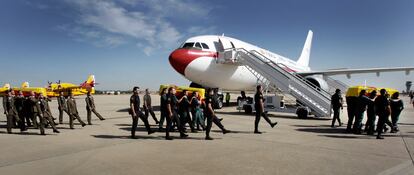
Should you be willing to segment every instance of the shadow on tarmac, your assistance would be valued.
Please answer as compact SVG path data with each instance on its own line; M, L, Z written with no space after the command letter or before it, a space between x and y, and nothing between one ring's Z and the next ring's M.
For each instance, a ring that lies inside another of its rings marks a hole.
M124 109L120 109L115 112L129 112L130 108L122 108ZM155 112L156 111L160 111L160 106L153 106L153 111Z

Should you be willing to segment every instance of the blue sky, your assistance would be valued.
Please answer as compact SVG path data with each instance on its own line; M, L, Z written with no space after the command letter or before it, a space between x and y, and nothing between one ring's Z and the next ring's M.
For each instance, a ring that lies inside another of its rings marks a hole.
M308 30L313 30L314 36L310 65L315 71L336 68L358 68L404 66L414 66L414 10L414 1L404 0L395 1L365 0L334 1L330 0L298 1L294 0L276 1L247 1L223 0L201 1L179 0L154 0L150 1L138 0L59 0L5 0L0 7L0 60L2 64L0 71L0 85L8 82L17 87L24 81L30 81L32 86L43 86L49 81L63 80L68 82L81 83L90 74L94 74L99 84L97 89L117 89L126 90L135 85L157 89L160 84L171 83L179 85L189 85L188 81L172 69L168 61L168 54L187 38L195 35L206 34L225 34L257 45L279 54L296 60L300 53ZM414 80L414 74L407 76L403 73L383 73L379 78L374 75L355 75L349 80L342 76L335 77L350 85L362 84L366 81L370 85L393 87L402 90L406 80Z

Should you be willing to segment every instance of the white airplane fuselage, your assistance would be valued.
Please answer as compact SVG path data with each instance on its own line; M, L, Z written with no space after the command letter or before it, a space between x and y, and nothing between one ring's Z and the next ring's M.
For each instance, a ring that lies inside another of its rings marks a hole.
M255 50L275 62L285 65L285 70L292 72L304 72L311 71L307 64L308 60L306 61L305 65L279 55L262 48L253 45L230 37L210 35L191 37L183 43L181 46L170 54L169 61L173 68L187 79L204 87L219 88L227 90L252 90L256 85L257 79L245 66L236 64L222 64L217 62L219 50L222 50L225 42L230 44L232 48L243 48L249 51ZM310 36L311 41L312 36Z

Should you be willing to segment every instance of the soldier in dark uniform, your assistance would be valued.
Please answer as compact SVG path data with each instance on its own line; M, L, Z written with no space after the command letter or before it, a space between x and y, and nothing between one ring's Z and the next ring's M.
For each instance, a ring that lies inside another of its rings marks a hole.
M190 107L190 102L188 98L188 91L184 90L183 92L183 96L179 101L179 113L180 117L181 125L184 129L185 131L185 125L188 123L191 129L191 132L196 132L194 128L194 126L191 120L190 115L189 109Z
M266 114L264 110L264 106L263 101L264 103L264 98L262 92L262 87L261 85L257 85L256 89L257 91L254 98L255 100L255 108L256 112L255 123L254 133L257 134L261 134L261 133L258 129L259 121L260 123L260 119L263 115L263 117L268 123L272 128L276 125L277 125L277 122L272 123L271 121Z
M213 91L212 89L208 89L207 92L204 103L205 103L204 117L207 119L206 134L205 140L213 140L212 136L211 138L210 136L210 132L212 125L213 122L222 130L223 134L229 133L230 131L224 128L225 127L221 124L220 119L217 118L213 109L212 103L213 95Z
M74 129L73 119L77 119L82 126L83 127L87 125L81 120L81 119L78 112L77 108L76 101L72 93L70 92L66 103L67 103L68 110L69 116L70 114L69 121L70 129Z
M189 137L184 132L183 126L181 125L180 120L178 116L178 100L175 95L176 92L174 87L170 87L168 90L168 93L165 107L168 114L167 118L166 135L166 140L172 140L172 137L170 137L169 133L171 129L172 125L172 122L175 122L180 133L180 137L182 138Z
M336 89L335 93L331 98L331 106L333 110L333 117L331 127L334 127L336 119L338 122L339 126L342 126L342 123L340 119L340 109L343 109L343 100L341 95L341 91L340 89Z
M379 118L377 124L377 139L384 139L382 135L386 121L387 121L390 114L390 107L388 98L386 96L386 91L385 89L381 89L380 92L380 96L378 96L375 100L376 113L377 112Z
M70 118L70 116L67 109L67 104L66 99L63 95L63 91L59 92L59 97L57 97L58 104L59 116L59 124L62 124L63 122L63 117L64 111Z
M357 134L361 134L362 132L362 123L365 110L366 111L368 103L369 104L374 102L364 94L366 94L366 90L361 90L356 103L355 116L355 120L353 128L354 133Z
M375 103L369 103L367 109L367 120L365 126L365 133L366 131L368 135L373 135L375 131L375 124L376 116L375 107ZM375 90L370 93L369 98L374 101L377 95L377 91Z
M14 92L12 91L8 91L6 96L3 97L3 102L4 114L6 115L7 119L7 133L11 134L12 132L13 124L13 120L21 122L18 116L18 113L16 109L15 104Z
M27 130L25 122L25 114L26 116L24 109L25 97L23 95L22 91L19 91L18 94L19 95L15 97L15 104L18 115L20 120L19 125L21 131L25 131ZM28 120L27 122L29 122Z
M351 96L347 96L346 98L347 108L348 120L346 132L350 133L351 131L352 133L352 124L354 121L355 115L355 111L356 107L357 97Z
M32 115L32 119L35 127L37 126L40 130L40 134L43 135L45 135L44 126L44 124L42 112L40 105L40 101L35 97L35 93L34 92L30 92L30 95L29 100L31 104L32 110L31 109ZM36 118L39 118L39 122L38 123Z
M136 138L135 135L136 130L138 123L138 118L140 118L144 123L146 129L149 135L155 132L151 130L151 129L147 119L140 109L140 102L139 91L139 87L134 87L133 90L133 94L130 98L130 113L133 119L131 133L131 138Z
M50 108L48 103L48 99L41 94L39 94L38 99L38 100L40 103L40 107L43 118L44 124L48 125L47 124L47 123L53 128L53 132L56 133L60 133L55 126L55 121L54 123L53 117L51 113Z
M159 131L161 131L163 127L164 120L165 120L168 114L167 113L166 107L167 95L167 89L165 88L163 88L161 92L160 101L160 114L161 112L160 116L159 127Z
M23 110L24 116L26 120L27 126L28 127L35 126L33 127L37 128L37 124L36 120L35 120L31 117L33 117L33 110L32 103L30 99L30 97L24 97L24 101Z
M105 120L96 110L96 109L93 96L92 96L90 91L87 92L87 98L86 96L85 101L87 105L86 104L87 116L87 120L89 125L92 125L91 120L91 116L92 112L101 120Z
M152 107L151 101L151 97L148 89L145 89L145 94L143 98L144 102L143 104L143 108L145 112L145 115L148 119L149 115L151 115L153 119L156 123L157 124L159 124L159 122L156 117Z

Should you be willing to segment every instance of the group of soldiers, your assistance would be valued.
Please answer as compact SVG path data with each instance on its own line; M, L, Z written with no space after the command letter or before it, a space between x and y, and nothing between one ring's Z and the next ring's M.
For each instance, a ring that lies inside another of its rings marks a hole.
M348 118L348 122L346 130L348 132L352 132L355 134L361 134L364 132L370 135L374 135L375 132L377 132L377 139L384 139L381 133L389 131L386 125L389 125L391 129L391 133L395 133L399 131L398 124L397 125L401 111L404 109L403 101L399 97L399 93L397 92L393 93L390 99L389 95L385 89L381 89L378 96L376 90L372 91L368 96L366 90L361 90L358 97L352 97L350 96L346 97L347 108ZM342 124L339 115L340 109L343 109L343 100L341 96L341 92L338 88L335 93L331 99L332 107L334 114L331 127L334 127L335 122L338 121L340 127ZM364 130L362 130L363 125L362 122L364 118L364 114L365 110L367 113L367 118ZM376 116L378 115L377 128L375 129ZM391 116L391 121L389 120L389 116Z
M36 95L34 92L29 92L29 96L25 97L20 90L16 96L15 91L9 90L3 98L3 103L4 113L7 119L7 133L12 134L12 128L20 128L21 132L27 131L29 127L40 129L40 134L45 136L45 128L50 126L53 130L54 133L60 133L56 126L59 124L63 124L63 117L64 111L69 117L69 125L70 129L74 129L74 125L73 120L77 119L83 128L86 125L80 117L77 107L76 101L73 94L69 92L68 99L63 94L63 92L57 97L59 114L59 123L56 123L51 111L49 104L51 100L40 93ZM86 103L87 117L88 124L91 125L91 115L92 111L101 120L106 120L96 111L93 96L88 92L85 99Z
M215 115L214 107L219 99L212 89L208 89L204 101L200 101L198 92L194 92L190 95L188 91L182 91L182 97L177 98L176 94L176 90L174 87L166 88L161 91L160 104L160 118L159 122L156 118L151 105L151 98L147 88L144 97L144 104L143 106L144 112L142 112L140 106L139 87L133 87L133 94L130 99L130 113L132 117L132 122L131 137L136 138L135 134L139 118L143 121L148 134L151 134L155 132L150 127L148 120L148 115L151 114L153 118L159 126L158 131L162 131L164 120L166 120L166 124L165 131L166 135L165 139L170 140L174 139L170 136L170 132L176 129L180 133L180 137L184 138L188 137L186 129L186 125L188 124L192 133L195 133L199 131L205 131L205 140L214 140L210 135L211 128L213 123L220 128L223 134L228 133L232 131L226 129L221 122L222 120ZM259 122L261 117L264 117L272 128L278 123L272 123L264 111L262 88L260 84L257 88L257 92L255 96L256 108L255 130L254 131L255 134L262 134L258 129Z

